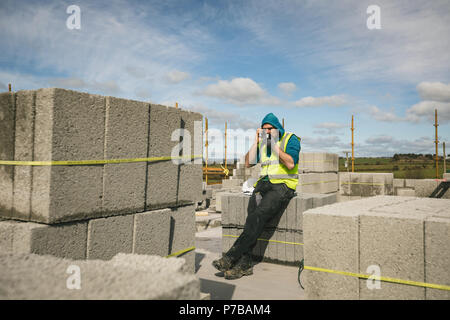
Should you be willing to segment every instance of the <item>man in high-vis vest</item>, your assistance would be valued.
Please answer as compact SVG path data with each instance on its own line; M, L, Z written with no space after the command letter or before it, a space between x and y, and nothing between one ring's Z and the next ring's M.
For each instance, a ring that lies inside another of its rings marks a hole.
M261 128L257 129L254 143L245 157L246 168L261 161L261 172L260 177L256 183L247 208L248 213L243 232L228 251L219 259L212 262L213 266L224 274L225 279L238 279L245 275L253 275L252 251L267 222L285 210L289 202L294 195L298 181L298 164L300 148L300 140L296 135L286 132L277 118L273 113L268 113L262 121Z

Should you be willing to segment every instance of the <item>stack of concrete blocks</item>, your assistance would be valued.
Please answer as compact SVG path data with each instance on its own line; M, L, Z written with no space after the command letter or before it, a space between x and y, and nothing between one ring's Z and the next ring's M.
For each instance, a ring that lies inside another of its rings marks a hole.
M303 212L309 209L331 204L336 202L336 194L301 194L291 199L285 211L278 214L267 223L262 234L253 251L253 255L254 259L275 263L291 265L297 265L303 258ZM227 252L242 232L245 224L248 213L247 209L249 203L250 195L227 193L222 195L222 253Z
M318 172L318 173L325 172L339 172L339 157L337 154L329 153L322 153L314 152L312 153L300 152L299 163L299 173Z
M198 164L165 161L91 165L14 166L0 165L0 217L9 220L0 222L1 252L49 254L70 259L110 259L119 252L129 253L166 255L195 245L195 204L202 196L202 163L201 158ZM52 88L0 94L0 160L56 161L61 160L93 160L202 155L202 115L165 106ZM194 251L183 256L194 269Z
M186 263L182 259L170 258L166 259L161 257L148 255L118 254L109 261L95 260L82 261L32 254L22 255L0 255L0 300L7 300L165 300L195 300L200 299L200 284L195 275L189 273ZM79 275L79 281L74 279Z
M367 197L371 197L379 195L394 195L394 181L392 173L357 173L339 172L339 180L340 186L339 191L341 198L347 198L350 200L355 200Z
M261 169L261 163L258 163L249 168L245 168L245 163L246 162L242 161L241 162L237 162L236 167L233 171L232 176L229 178L232 180L242 180L242 183L250 178L259 178Z
M333 193L339 191L338 169L339 171L339 158L337 154L329 153L309 153L301 152L299 159L299 182L297 188L297 193Z
M450 292L438 289L381 281L378 287L374 280L334 273L337 271L379 276L388 278L448 286L450 285L450 208L450 200L409 197L387 196L378 196L359 200L339 203L306 211L303 215L304 247L304 258L305 268L302 277L307 299L446 299L450 299ZM333 272L326 272L306 269L312 267L326 269Z
M433 179L394 179L394 191L395 195L404 196L429 197L438 187L444 180ZM448 189L447 192L443 194L442 198L446 199L450 199L450 192ZM450 174L446 174L449 176L444 175L445 180L450 180Z

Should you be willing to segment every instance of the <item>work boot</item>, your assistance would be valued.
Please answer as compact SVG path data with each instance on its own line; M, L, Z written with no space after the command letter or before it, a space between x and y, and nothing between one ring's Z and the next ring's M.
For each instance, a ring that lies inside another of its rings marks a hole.
M229 270L225 271L224 275L225 279L230 280L238 279L244 276L252 275L253 273L253 266L251 258L247 255L245 255L241 257L241 258L236 264L236 265Z
M237 265L235 266L229 270L225 271L224 275L225 279L230 280L238 279L244 276L252 275L253 273L253 267L251 266Z
M231 259L226 255L225 254L222 258L213 261L212 264L216 269L222 272L224 272L232 268L233 267L233 263Z

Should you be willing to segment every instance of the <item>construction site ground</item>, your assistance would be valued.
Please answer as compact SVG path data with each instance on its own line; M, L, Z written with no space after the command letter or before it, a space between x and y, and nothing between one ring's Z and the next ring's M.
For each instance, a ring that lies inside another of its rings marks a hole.
M300 286L297 280L298 269L297 267L261 262L256 264L253 269L253 275L234 280L227 280L223 277L223 273L218 271L211 265L212 261L222 256L222 228L219 226L196 232L196 247L195 262L196 274L200 281L201 288L201 292L210 294L211 300L298 300L305 299L304 291Z

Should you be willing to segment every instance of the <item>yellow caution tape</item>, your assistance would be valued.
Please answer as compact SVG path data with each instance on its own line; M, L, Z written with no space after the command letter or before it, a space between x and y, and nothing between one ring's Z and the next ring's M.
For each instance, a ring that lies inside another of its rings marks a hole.
M222 168L225 175L226 176L230 175L229 174L229 170L226 168L224 168L221 164L221 168Z
M298 245L304 245L303 243L289 242L284 241L272 240L258 238L257 240L271 242L287 244ZM240 236L230 235L222 235L225 237L230 237L237 238Z
M0 165L11 165L34 166L43 166L66 165L88 165L111 164L126 163L145 162L149 162L162 161L176 159L195 159L202 158L202 156L199 155L195 156L179 156L173 157L169 156L161 157L141 158L121 159L99 160L60 161L8 161L0 160Z
M426 287L436 289L445 290L450 291L450 286L436 284L421 282L406 280L387 277L378 276L355 273L322 268L309 266L304 266L304 269L309 270L323 272L343 275L366 279L371 278L382 281L394 283L404 284L408 285Z
M183 254L196 249L195 247L190 247L186 249L184 249L179 251L166 256L166 258L179 256Z

